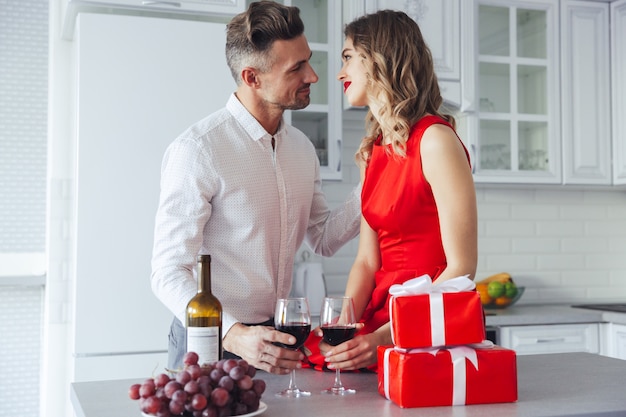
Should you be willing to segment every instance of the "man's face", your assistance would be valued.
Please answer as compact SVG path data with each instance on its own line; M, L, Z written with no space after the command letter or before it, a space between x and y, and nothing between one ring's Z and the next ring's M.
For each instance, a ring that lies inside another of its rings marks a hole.
M264 101L269 105L281 108L283 110L295 110L305 108L310 102L310 85L317 82L319 78L309 63L311 56L311 51L304 35L290 40L278 40L274 42L271 51L273 62L270 72L259 74L261 81L261 88L259 93Z

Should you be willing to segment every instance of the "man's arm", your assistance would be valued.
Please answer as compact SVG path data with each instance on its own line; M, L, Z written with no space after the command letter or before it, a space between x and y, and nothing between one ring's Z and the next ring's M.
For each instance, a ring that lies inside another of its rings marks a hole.
M310 219L305 238L305 242L316 254L326 256L331 256L345 244L351 240L359 234L361 214L361 184L356 186L341 205L332 210L328 208L325 196L321 188L321 180L316 186L316 191L313 200Z

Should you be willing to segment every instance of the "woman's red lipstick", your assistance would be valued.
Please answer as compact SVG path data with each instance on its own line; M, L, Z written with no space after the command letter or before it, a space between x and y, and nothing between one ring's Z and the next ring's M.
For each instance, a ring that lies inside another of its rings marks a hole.
M344 94L345 92L351 84L351 82L344 82Z

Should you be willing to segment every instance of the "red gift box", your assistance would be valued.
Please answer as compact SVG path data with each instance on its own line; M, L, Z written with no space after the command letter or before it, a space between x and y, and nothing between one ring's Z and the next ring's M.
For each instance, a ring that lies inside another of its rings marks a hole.
M486 338L483 311L479 294L474 291L435 293L405 296L393 296L390 301L390 321L393 344L402 348L412 348L451 345L462 345L482 342Z
M378 346L378 390L380 394L403 408L511 402L517 401L517 383L516 356L515 351L484 343L484 348L465 346L441 348L403 350L389 346Z

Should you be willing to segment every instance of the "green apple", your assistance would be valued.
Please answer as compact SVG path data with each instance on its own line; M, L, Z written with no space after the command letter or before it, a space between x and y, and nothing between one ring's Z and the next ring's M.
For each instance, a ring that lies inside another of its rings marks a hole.
M513 282L508 282L504 284L504 295L508 298L513 298L517 295L518 291L518 290L516 286Z
M500 297L505 294L505 287L503 283L498 281L493 281L488 284L487 290L488 294L488 295L494 299Z

